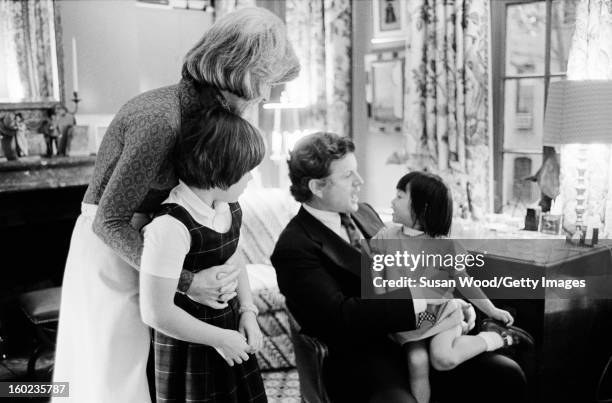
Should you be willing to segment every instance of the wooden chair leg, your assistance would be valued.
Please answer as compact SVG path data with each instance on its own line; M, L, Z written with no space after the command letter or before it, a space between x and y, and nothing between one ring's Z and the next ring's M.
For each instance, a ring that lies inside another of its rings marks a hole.
M49 380L53 379L54 364L51 364L47 370L47 379L49 379Z
M39 357L43 350L43 345L39 343L33 351L30 357L28 362L27 371L28 379L33 379L34 375L35 375L36 363Z
M6 351L4 339L0 335L0 361L2 361L6 359L7 357L5 351Z

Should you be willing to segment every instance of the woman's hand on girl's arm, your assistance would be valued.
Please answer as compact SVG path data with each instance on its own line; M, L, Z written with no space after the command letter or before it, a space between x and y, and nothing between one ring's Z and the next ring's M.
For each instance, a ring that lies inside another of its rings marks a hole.
M122 258L135 268L139 268L143 244L142 237L138 230L132 227L130 223L133 215L137 210L145 198L162 165L166 161L175 141L171 127L162 120L155 120L137 125L126 135L121 154L98 202L98 209L92 227L94 233L99 237ZM115 150L100 150L97 158L109 158L108 153L112 154ZM91 182L100 185L101 178L95 177Z
M235 363L240 363L247 359L250 348L243 335L236 331L221 328L202 322L174 304L174 297L178 279L166 278L149 274L141 270L140 277L140 300L141 318L145 324L171 337L188 342L207 345L214 347L228 363L231 367Z
M185 292L188 296L199 303L215 309L220 309L228 306L227 302L236 296L237 280L241 270L241 267L231 264L223 264L225 265L214 266L196 273L183 270L181 276L178 287L179 291Z
M188 230L180 221L168 215L162 215L143 228L144 244L141 262L142 269L148 273L161 277L170 278L180 277L178 283L178 290L187 293L191 299L215 309L227 308L227 301L236 296L237 278L239 272L238 267L231 265L214 266L196 273L182 269L185 257L189 251L191 243L191 237Z

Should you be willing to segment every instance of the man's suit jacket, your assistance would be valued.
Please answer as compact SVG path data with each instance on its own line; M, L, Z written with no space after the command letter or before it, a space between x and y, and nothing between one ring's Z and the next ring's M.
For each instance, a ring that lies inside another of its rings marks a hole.
M292 219L281 234L271 258L272 263L276 270L280 291L284 294L288 308L302 328L303 333L316 337L328 345L330 352L342 350L346 351L365 346L373 339L378 339L390 333L415 329L415 315L412 300L406 297L410 292L399 290L396 296L404 299L382 300L362 299L360 278L361 268L361 253L301 207L297 215ZM355 223L365 237L370 239L383 225L381 219L369 205L361 203L356 213L351 215Z

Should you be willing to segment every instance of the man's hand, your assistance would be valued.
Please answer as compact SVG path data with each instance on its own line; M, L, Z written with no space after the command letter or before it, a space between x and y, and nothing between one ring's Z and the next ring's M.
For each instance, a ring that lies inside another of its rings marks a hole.
M459 299L455 299L455 303L462 309L464 319L462 320L465 322L464 331L463 333L467 333L474 328L476 319L476 314L474 309L472 305L463 300Z
M237 279L240 272L240 266L227 264L225 265L214 266L193 274L193 279L186 293L191 298L199 303L215 309L220 309L228 306L227 302L236 296Z
M507 326L513 325L514 319L512 316L508 311L497 308L494 308L490 314L489 312L489 316L492 318L502 322Z

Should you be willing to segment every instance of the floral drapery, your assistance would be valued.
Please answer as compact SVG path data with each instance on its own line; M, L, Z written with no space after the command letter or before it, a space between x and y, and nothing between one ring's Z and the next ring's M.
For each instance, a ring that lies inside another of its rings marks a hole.
M407 38L404 101L404 129L406 140L405 152L392 156L392 160L405 162L409 169L424 169L442 176L451 188L455 203L455 213L478 218L489 209L490 175L491 170L489 120L489 97L488 93L489 69L488 49L489 43L489 0L408 0L408 22L409 32Z
M577 4L576 15L576 27L572 41L568 62L567 75L569 80L594 79L612 79L612 0L582 0Z
M302 66L299 77L286 85L286 101L305 106L299 113L300 126L304 131L315 130L327 130L343 135L351 135L351 61L352 41L351 37L352 21L351 0L287 0L285 4L285 21L288 28L288 35ZM216 18L242 7L256 6L255 0L216 0L215 5Z
M215 8L215 18L218 18L226 14L241 8L248 7L256 7L256 0L216 0L214 4Z
M352 10L350 0L287 0L286 5L286 21L289 38L294 47L302 67L299 78L287 84L286 90L289 101L305 105L305 110L300 113L301 120L300 124L303 128L330 131L347 136L351 136L351 82L352 44L351 40Z
M39 101L56 99L59 92L56 81L52 78L58 73L53 68L58 64L50 62L55 60L55 46L52 35L54 35L53 6L53 0L26 0L22 1L0 0L0 37L2 41L4 72L8 74L17 74L18 78L11 76L5 77L10 98L28 101L34 100Z

